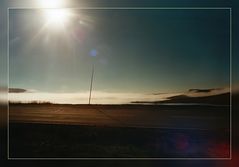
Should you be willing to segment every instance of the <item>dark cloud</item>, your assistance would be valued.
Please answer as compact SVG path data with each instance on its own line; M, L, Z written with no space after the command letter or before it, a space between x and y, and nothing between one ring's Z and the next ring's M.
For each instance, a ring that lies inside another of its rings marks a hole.
M229 105L230 103L230 93L228 88L213 88L209 89L189 89L187 92L176 95L174 95L169 97L168 96L166 100L147 101L135 101L131 103L148 103L152 104L157 103L189 103L206 104L225 105Z
M223 88L214 88L210 89L189 89L188 92L191 93L207 93L218 90L221 90Z
M28 91L26 89L18 88L9 88L9 93L23 93Z
M166 100L162 102L173 103L197 103L212 104L229 105L230 101L230 93L225 93L221 94L208 96L198 97L192 97L185 95L181 95L169 97L167 100Z
M142 103L155 104L172 103L188 103L194 104L192 103L199 104L204 104L221 105L229 105L230 103L230 93L222 93L224 94L215 95L200 97L192 97L185 95L179 95L170 97L166 100L160 101L134 101L131 103Z

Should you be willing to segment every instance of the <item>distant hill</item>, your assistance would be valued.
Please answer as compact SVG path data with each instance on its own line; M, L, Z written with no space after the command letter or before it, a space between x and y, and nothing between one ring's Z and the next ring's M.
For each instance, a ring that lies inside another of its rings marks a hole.
M167 100L166 100L162 102L171 103L199 103L210 104L214 104L229 105L230 103L230 93L224 93L222 94L209 96L201 97L192 97L184 95L175 96L171 97Z
M154 103L152 104L158 103L156 104L165 103L190 103L207 104L225 105L229 105L230 103L230 93L228 92L229 93L218 94L220 95L215 95L200 97L192 97L185 95L181 95L169 97L168 99L161 101L135 101L131 103Z

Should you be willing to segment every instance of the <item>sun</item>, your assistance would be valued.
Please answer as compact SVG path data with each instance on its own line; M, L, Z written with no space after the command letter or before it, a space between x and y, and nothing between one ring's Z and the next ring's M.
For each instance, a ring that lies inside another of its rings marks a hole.
M61 0L38 0L37 3L38 1L38 6L42 7L43 8L56 8L61 7L65 4L63 2L65 1Z
M47 22L47 24L53 26L53 27L64 26L68 20L70 15L69 11L65 9L45 9L44 11Z
M37 5L42 8L45 19L48 27L53 27L55 28L64 26L67 21L69 20L69 16L70 16L69 10L63 8L64 4L65 4L65 0L37 0L38 4Z

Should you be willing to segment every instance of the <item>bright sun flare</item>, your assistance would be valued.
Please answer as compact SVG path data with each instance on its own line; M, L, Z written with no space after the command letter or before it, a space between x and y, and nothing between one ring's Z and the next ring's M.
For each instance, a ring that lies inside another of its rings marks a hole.
M55 8L62 7L64 3L63 4L63 0L39 0L37 1L39 6L43 8Z
M63 26L66 22L67 21L69 16L69 12L65 9L46 9L45 13L47 21L47 23L52 25L53 26Z
M47 25L51 27L59 27L64 26L66 22L69 18L69 11L65 9L62 9L60 8L64 6L64 0L38 0L38 6L39 6L46 9L44 9L44 13L47 23Z

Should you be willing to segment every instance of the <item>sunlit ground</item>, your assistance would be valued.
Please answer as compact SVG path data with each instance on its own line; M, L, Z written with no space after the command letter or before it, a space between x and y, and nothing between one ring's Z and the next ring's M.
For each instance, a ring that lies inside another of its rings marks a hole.
M137 105L65 105L43 104L12 104L9 106L10 116L10 135L11 151L10 155L13 157L225 157L229 156L229 107L189 106L161 106L149 105L145 106Z

